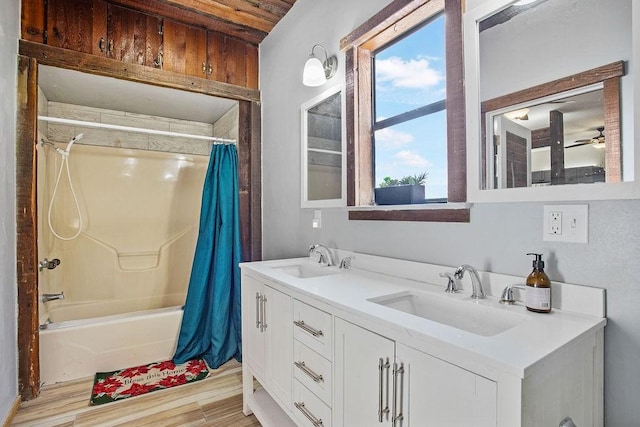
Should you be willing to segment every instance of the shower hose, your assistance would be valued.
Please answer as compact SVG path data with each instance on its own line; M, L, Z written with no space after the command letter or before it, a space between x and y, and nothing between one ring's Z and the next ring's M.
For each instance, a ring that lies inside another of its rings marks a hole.
M68 144L65 150L55 147L55 149L61 157L61 165L59 170L50 202L48 212L48 223L50 231L52 232L54 236L61 240L68 241L73 240L79 236L82 230L83 224L82 216L77 198L73 186L70 172L68 162L69 155L71 147L74 143L82 137L82 133L72 139ZM60 235L55 231L51 220L52 210L62 174L64 168L65 169L74 204L78 218L78 228L76 233L70 237L64 237Z

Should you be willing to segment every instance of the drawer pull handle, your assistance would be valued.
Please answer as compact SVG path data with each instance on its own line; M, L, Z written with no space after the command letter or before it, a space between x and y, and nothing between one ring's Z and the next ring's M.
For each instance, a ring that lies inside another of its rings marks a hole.
M295 407L301 412L304 414L307 419L311 422L314 427L318 427L323 426L323 424L322 419L320 419L316 418L313 414L306 409L305 404L304 402L298 403L299 402L294 402Z
M307 367L306 366L305 362L294 362L294 365L310 377L314 382L319 383L324 381L323 376L318 374L317 374Z
M304 321L293 321L294 325L309 333L315 337L323 336L323 334L322 330L317 330L307 325L306 325Z

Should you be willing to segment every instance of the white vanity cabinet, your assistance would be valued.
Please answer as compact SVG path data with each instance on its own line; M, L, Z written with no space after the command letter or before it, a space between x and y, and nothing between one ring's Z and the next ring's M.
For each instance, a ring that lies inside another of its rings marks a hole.
M291 401L292 383L293 334L292 327L292 301L290 296L250 276L242 275L243 342L243 363L247 368L245 375L250 375L256 378L268 393L282 406L288 407ZM247 387L253 388L250 380ZM250 394L247 389L244 394Z
M419 282L417 278L428 277L435 282L445 267L419 264L359 254L356 259L362 266L390 272L383 274L364 269L340 270L336 267L321 267L307 259L279 260L242 264L243 392L243 412L248 415L253 412L264 427L441 427L533 427L558 425L567 415L580 427L603 427L604 290L555 282L556 305L550 315L529 313L521 302L511 306L502 305L492 297L518 278L485 272L489 297L480 302L470 300L469 293L442 297L445 288ZM430 320L380 302L406 293L427 299L443 310L452 310L469 316L481 309L485 320L510 322L504 331L468 330L453 321L460 318L443 316L441 321ZM411 281L399 277L411 273Z
M496 384L492 381L355 325L340 319L335 319L335 392L334 427L351 427L380 425L389 427L468 426L496 426Z

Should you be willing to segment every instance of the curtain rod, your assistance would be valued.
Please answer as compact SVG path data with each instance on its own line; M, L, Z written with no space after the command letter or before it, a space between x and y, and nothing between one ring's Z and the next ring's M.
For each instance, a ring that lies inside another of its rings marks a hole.
M38 115L38 120L55 123L64 124L75 125L84 127L88 127L108 129L149 134L197 139L213 141L214 143L233 144L237 143L235 139L229 139L214 137L188 134L176 132L157 130L110 124L91 122L69 119L45 116Z

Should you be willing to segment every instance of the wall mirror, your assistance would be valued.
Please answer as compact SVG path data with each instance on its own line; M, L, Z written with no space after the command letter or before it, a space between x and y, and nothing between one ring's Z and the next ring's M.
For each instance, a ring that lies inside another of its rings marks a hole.
M562 0L469 0L464 20L468 153L468 201L560 200L631 197L634 178L634 120L633 77L625 72L633 63L632 0L620 0L614 8L597 0L566 1Z
M313 98L301 105L302 153L302 208L323 207L338 207L346 205L345 157L344 152L345 131L342 118L343 114L343 92L341 86L337 86Z

